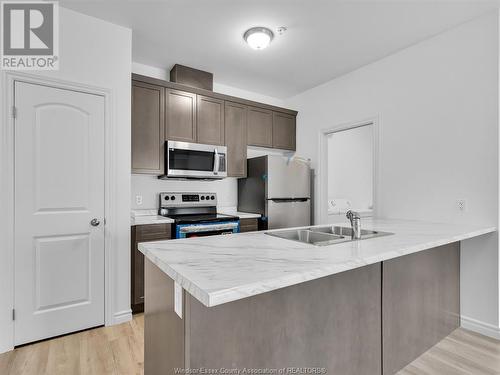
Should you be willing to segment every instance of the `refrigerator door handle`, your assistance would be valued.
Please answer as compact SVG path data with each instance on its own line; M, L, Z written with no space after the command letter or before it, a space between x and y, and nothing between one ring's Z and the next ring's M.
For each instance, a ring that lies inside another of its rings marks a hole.
M268 199L276 203L282 203L299 202L304 202L309 200L309 198L276 198L272 199Z

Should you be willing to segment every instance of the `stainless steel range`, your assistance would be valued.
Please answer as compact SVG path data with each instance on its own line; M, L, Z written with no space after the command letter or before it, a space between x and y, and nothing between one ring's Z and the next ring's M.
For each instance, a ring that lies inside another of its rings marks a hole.
M220 214L217 213L217 197L216 193L170 193L166 192L159 195L159 215L171 218L175 223L175 238L185 238L237 233L239 232L239 218L235 216Z

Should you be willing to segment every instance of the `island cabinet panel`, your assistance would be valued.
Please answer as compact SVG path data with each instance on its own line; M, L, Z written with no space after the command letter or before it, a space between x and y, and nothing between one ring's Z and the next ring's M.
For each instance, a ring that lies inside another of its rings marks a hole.
M150 261L146 259L145 268L146 294L144 328L144 375L172 375L177 373L174 369L181 369L186 368L185 363L185 319L181 319L174 310L174 282L162 271L154 264Z
M165 223L160 224L140 225L131 227L131 308L134 313L141 312L144 310L145 289L144 274L144 263L145 257L138 249L138 243L142 242L166 240L171 239L171 224Z
M132 81L132 152L131 156L132 166L132 173L151 174L157 175L163 173L164 155L164 110L165 90L163 87L135 81Z
M197 96L197 135L196 142L199 143L214 145L224 145L225 134L224 109L224 101L219 99L198 95Z
M247 145L273 148L273 111L261 108L249 106L248 111Z
M227 148L227 172L230 177L247 177L247 121L247 107L243 105L226 101L225 104L225 140Z
M380 307L381 285L381 264L375 264L351 271L311 281L213 307L207 308L186 292L186 333L189 338L186 342L186 368L240 368L325 367L328 374L356 375L381 374L381 311Z
M197 112L196 107L197 99L196 94L184 91L168 89L167 91L166 108L166 138L170 140L190 142L196 142L196 134L197 136L196 126L197 122L196 117Z
M288 114L277 112L273 112L273 133L272 137L273 143L273 147L276 148L288 150L296 150L296 117Z
M458 242L383 262L383 291L382 296L383 324L383 371L385 375L395 373L447 336L460 325L460 293L459 289L460 277L460 248Z

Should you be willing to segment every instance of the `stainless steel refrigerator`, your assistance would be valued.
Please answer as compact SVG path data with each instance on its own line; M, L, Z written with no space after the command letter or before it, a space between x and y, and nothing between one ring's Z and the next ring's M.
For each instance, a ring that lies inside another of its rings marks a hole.
M262 221L268 229L284 228L310 225L311 216L310 169L308 162L298 159L290 159L280 156L264 156L248 159L247 178L238 179L238 210L244 212L258 213L262 215Z

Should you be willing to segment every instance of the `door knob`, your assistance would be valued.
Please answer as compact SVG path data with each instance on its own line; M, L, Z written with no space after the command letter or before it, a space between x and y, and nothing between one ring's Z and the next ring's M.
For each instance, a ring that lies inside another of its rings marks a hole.
M97 218L95 218L91 220L90 224L95 227L98 226L99 226L100 222Z

